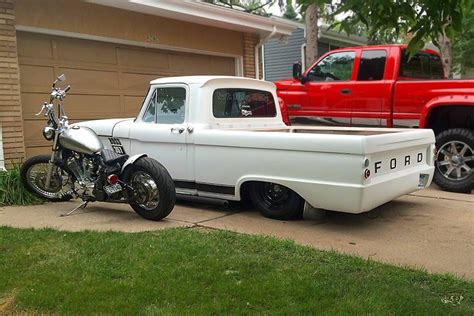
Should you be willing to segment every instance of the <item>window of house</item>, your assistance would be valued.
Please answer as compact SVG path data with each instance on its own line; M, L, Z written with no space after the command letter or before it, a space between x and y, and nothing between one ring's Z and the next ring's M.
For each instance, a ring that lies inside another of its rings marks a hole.
M251 118L266 117L276 117L276 105L272 93L265 91L249 89L230 89L216 89L213 94L213 115L217 118L234 118L247 117Z
M310 70L307 75L308 81L345 81L350 80L354 63L355 53L353 50L348 52L341 52L333 53L327 56L323 59Z
M157 88L153 93L152 97L151 97L146 110L141 121L148 123L169 124L179 124L184 122L185 116L185 110L186 92L185 88L179 87L170 87L168 88Z
M366 50L362 52L360 61L357 79L359 81L365 81L382 80L384 75L385 66L386 60L386 50Z

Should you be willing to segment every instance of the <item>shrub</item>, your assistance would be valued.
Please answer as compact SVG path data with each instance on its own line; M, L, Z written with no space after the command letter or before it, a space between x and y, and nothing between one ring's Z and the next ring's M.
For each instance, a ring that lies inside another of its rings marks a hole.
M26 188L22 185L20 177L20 165L15 165L12 169L5 171L0 171L0 206L15 205L26 205L39 204L44 202L44 200L28 192Z

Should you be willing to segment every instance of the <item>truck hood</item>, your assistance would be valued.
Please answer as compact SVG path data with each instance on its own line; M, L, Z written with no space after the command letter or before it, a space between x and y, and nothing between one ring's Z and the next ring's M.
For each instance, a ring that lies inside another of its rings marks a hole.
M84 126L90 128L99 136L106 136L110 137L113 135L113 131L116 125L122 122L129 121L131 121L135 118L123 118L119 119L110 119L98 120L86 121L73 124L75 125Z
M288 78L290 79L286 79L274 82L274 83L276 86L278 91L288 90L292 85L299 83L298 81L292 78Z

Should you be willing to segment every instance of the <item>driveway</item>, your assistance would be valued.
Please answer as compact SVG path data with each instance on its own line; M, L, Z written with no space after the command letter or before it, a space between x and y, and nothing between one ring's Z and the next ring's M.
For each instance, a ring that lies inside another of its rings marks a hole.
M160 222L153 222L142 219L125 204L94 203L70 217L59 217L60 214L73 208L78 202L53 203L37 206L0 208L0 225L4 225L23 228L32 227L36 228L49 227L72 231L87 230L136 232L154 230L172 227L202 227L216 229L225 229L243 233L271 235L276 237L291 239L300 244L312 246L321 249L332 249L342 252L393 264L424 268L431 272L448 272L474 280L474 195L450 193L429 189L414 194L405 196L384 205L369 214L354 215L338 213L330 213L321 220L278 221L264 218L256 211L242 209L237 206L227 207L221 204L214 204L199 202L194 200L180 201L168 218Z

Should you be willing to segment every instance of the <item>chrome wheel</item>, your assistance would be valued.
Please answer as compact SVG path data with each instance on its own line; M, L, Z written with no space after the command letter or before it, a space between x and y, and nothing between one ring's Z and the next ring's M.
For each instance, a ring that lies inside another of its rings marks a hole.
M52 174L49 188L46 188L46 183L48 168L49 163L38 163L33 165L27 170L26 175L26 180L30 187L38 194L48 199L60 199L71 192L68 188L69 179L69 175L61 168L57 166L53 166Z
M461 141L451 141L444 144L438 151L436 158L436 165L438 170L446 179L459 181L468 178L471 174L474 167L474 151L469 145Z
M154 180L151 175L142 171L137 171L132 174L131 181L131 185L134 191L134 202L144 209L150 211L154 210L158 206L160 202L160 196L157 184Z

